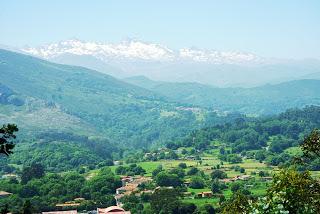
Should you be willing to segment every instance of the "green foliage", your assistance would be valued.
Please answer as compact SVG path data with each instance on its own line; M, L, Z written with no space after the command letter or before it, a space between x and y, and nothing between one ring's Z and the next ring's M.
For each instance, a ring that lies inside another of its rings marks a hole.
M219 159L223 161L227 161L231 163L241 163L244 156L248 158L254 158L260 161L264 161L269 164L275 166L281 166L290 164L294 154L285 151L289 148L298 146L305 136L312 130L320 126L320 106L308 106L303 109L291 109L277 116L258 118L248 118L240 116L232 123L228 123L211 127L204 128L190 133L179 145L184 147L188 146L197 147L198 144L206 144L207 149L215 147L209 143L217 141L222 143L219 149ZM316 161L308 167L310 169L318 169Z
M101 167L105 166L112 165L112 156L121 153L121 150L115 145L104 139L88 139L88 137L68 133L54 132L52 133L45 133L38 137L42 143L37 142L19 143L16 147L16 153L11 156L9 163L20 165L22 164L26 165L30 165L35 162L39 162L45 167L47 171L54 172L58 172L71 170L79 168L83 166L97 166Z
M115 174L124 175L130 175L128 176L137 175L142 175L146 173L146 172L142 167L137 165L138 164L131 164L128 166L121 166L117 167L115 171L117 173Z
M223 183L218 180L219 179L214 179L212 182L211 187L211 191L216 194L217 193L222 193L222 190L226 189L228 187Z
M320 130L316 129L314 129L309 136L305 138L304 142L301 146L302 152L303 150L303 155L308 158L320 158Z
M199 169L195 167L192 167L192 169L191 167L187 173L187 175L192 176L192 175L196 175L199 171Z
M22 213L25 214L30 214L34 213L33 210L33 208L30 201L28 200L27 199L24 203L22 210Z
M211 204L206 204L202 206L197 208L197 211L196 209L195 214L215 214L216 212L214 208Z
M177 191L173 189L169 189L165 188L163 189L159 189L154 192L151 197L151 201L150 201L152 212L158 214L172 214L176 213L181 202L179 200L179 195Z
M176 187L181 186L183 182L181 178L177 175L175 174L171 174L167 172L163 171L163 172L158 173L155 178L155 183L156 181L157 185L167 187L171 187L169 186Z
M133 214L137 213L141 213L143 211L144 207L142 202L140 198L132 194L131 195L125 196L122 199L121 197L121 201L124 205L123 204L123 209L128 210L130 210Z
M14 194L8 197L0 199L0 208L7 204L11 212L18 212L20 213L24 206L28 207L32 206L32 213L36 213L45 210L54 210L57 203L64 203L68 201L72 201L76 198L82 197L86 199L81 205L84 209L88 208L93 209L103 206L110 206L116 204L113 195L116 189L122 185L119 177L115 177L109 168L103 168L93 177L89 180L86 180L85 177L75 172L70 172L63 175L49 173L41 177L34 177L26 183L20 183L9 180L0 180L0 189Z
M155 178L159 173L163 171L163 169L162 165L159 165L152 173L152 177Z
M281 83L276 85L268 85L252 88L218 88L206 85L195 83L172 83L158 82L157 84L153 83L151 87L147 87L148 89L163 95L174 101L182 103L187 103L193 106L199 106L225 110L232 112L239 112L249 114L267 115L279 113L291 108L302 108L303 106L312 104L316 105L320 105L318 91L320 91L320 85L319 80L306 79ZM210 117L206 118L210 121Z
M169 171L170 174L176 174L178 177L183 178L185 177L185 173L184 169L177 167L179 168L173 168L170 170Z
M164 143L170 140L180 138L190 131L203 125L203 120L198 120L198 114L179 104L167 101L156 93L124 82L105 74L81 67L62 65L49 62L25 55L4 50L0 50L0 61L5 62L0 64L0 78L1 82L0 89L0 112L7 116L3 121L15 121L26 135L33 136L34 130L38 133L56 131L62 132L71 131L87 136L107 136L110 141L119 144L123 144L132 148L140 148L149 146L153 143ZM217 122L213 124L224 122L226 118L215 115ZM201 108L201 117L205 118L209 111Z
M235 192L237 193L233 194L231 198L222 204L222 213L225 214L232 214L230 213L238 214L251 213L250 201L248 197L246 195L239 193L241 192Z
M8 125L3 125L0 129L0 154L4 154L8 156L13 153L12 151L15 146L14 141L13 141L16 137L15 132L19 131L18 130L17 126L14 124L6 124Z
M2 207L1 208L0 212L1 214L5 214L9 213L9 208L8 204L6 204Z
M179 165L178 166L183 169L186 169L187 167L186 163L179 163Z
M44 176L45 175L45 171L43 166L40 164L34 163L30 166L24 167L22 171L21 180L22 183L25 184L34 178L40 178Z
M193 176L191 179L190 186L190 188L197 189L201 189L205 187L205 183L203 179L201 177L197 176Z
M252 211L249 213L264 213L268 214L281 213L294 213L292 214L307 213L313 214L319 213L320 209L319 203L320 199L320 186L318 181L311 177L309 172L298 172L294 169L284 169L274 176L272 184L268 190L266 197L262 197L257 201L247 206Z
M279 173L274 176L273 181L271 186L268 190L266 203L268 207L266 213L274 213L271 211L280 207L284 207L282 208L290 213L319 213L320 211L319 200L320 202L320 186L317 180L313 179L309 172L304 172L300 173L292 169L290 170L283 170Z
M220 170L213 170L213 172L211 174L211 178L214 179L222 179L227 178L227 175L224 171Z

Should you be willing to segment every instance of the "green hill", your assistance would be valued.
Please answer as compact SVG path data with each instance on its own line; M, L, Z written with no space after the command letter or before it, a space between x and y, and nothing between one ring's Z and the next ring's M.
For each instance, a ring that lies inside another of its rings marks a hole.
M194 112L181 108L177 104L168 102L163 98L155 93L119 80L105 74L81 67L63 65L52 63L33 57L4 50L0 50L0 90L2 90L0 110L1 117L0 123L14 122L21 126L21 133L28 133L33 136L38 132L54 130L76 133L80 135L106 137L113 142L134 146L143 146L167 141L173 138L181 136L190 130L198 128L201 124L206 111Z
M282 112L289 108L300 108L306 105L315 104L315 105L320 104L320 80L304 79L306 80L297 80L278 84L261 86L252 88L218 88L197 83L177 83L159 82L156 84L153 80L150 85L151 80L140 78L131 78L125 80L131 83L148 89L164 96L168 98L172 101L183 103L196 105L204 107L209 107L220 110L237 111L242 113L259 115L264 114L273 114Z

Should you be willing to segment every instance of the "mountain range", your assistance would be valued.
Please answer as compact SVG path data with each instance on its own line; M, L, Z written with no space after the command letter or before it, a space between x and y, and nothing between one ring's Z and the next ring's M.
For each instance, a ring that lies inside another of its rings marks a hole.
M320 105L320 80L313 79L297 80L249 88L220 88L194 82L175 82L155 81L143 76L139 76L122 79L118 79L104 73L83 67L59 64L16 52L0 49L0 123L17 123L21 129L20 133L31 135L33 137L46 136L42 133L74 133L92 138L105 137L116 143L134 146L144 146L156 143L164 143L201 127L227 122L243 114L255 116L278 113L290 108L298 108L308 105ZM110 71L114 71L113 67L109 67Z
M195 82L220 87L250 87L259 86L270 83L278 83L291 80L304 79L304 77L320 71L320 62L317 60L302 60L274 59L262 57L249 53L238 51L222 51L194 48L183 48L176 50L163 45L135 40L124 41L118 44L91 42L82 41L74 39L45 45L38 47L26 47L21 49L22 52L36 56L57 63L82 66L121 78L143 75L147 77L158 81L181 82Z

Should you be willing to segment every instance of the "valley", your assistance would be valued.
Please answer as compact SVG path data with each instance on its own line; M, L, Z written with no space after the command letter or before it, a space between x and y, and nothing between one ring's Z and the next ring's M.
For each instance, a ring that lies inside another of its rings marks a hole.
M320 126L320 109L319 80L313 79L296 80L277 84L272 84L251 88L220 88L197 83L176 83L160 81L154 81L142 76L120 79L82 67L57 64L33 57L0 49L0 122L4 124L13 123L19 126L18 139L13 153L9 158L2 156L0 160L1 171L0 190L10 195L0 199L0 205L8 204L15 213L29 200L37 212L56 210L76 210L85 212L89 210L116 205L133 213L154 213L158 208L167 214L172 209L177 209L182 213L191 213L202 209L225 213L237 194L245 200L256 201L269 194L275 183L276 176L288 167L293 166L300 171L311 170L310 179L319 177L319 157L302 164L294 161L304 153L300 146L309 134ZM161 201L169 197L172 202L164 206Z

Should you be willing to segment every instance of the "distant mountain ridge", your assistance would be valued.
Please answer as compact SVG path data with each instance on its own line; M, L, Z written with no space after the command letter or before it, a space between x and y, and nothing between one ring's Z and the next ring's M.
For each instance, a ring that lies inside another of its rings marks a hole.
M136 40L124 41L118 44L91 42L82 41L75 39L71 40L67 40L38 47L39 48L24 48L23 51L46 59L50 59L58 56L62 54L67 53L78 55L92 55L101 60L112 59L127 59L136 60L159 61L165 61L188 60L199 62L207 62L215 64L240 64L248 62L261 62L262 58L250 53L246 53L238 51L225 51L207 50L195 48L182 48L178 50L174 50L162 45L154 43L149 43Z
M264 114L273 114L282 112L290 108L300 108L309 105L320 105L320 80L307 79L290 81L277 84L272 84L251 88L219 88L197 83L178 83L158 82L139 76L141 77L133 77L124 79L125 81L145 88L167 97L172 101L184 103L226 111L237 111L242 113L259 115Z
M135 40L124 41L117 44L92 42L76 40L67 40L38 47L24 48L20 51L55 62L59 63L84 66L120 78L142 75L158 81L175 82L195 82L220 87L249 87L260 86L269 83L277 83L299 79L304 79L304 76L320 71L320 61L316 60L300 60L272 59L258 56L254 54L238 51L222 51L194 48L183 48L175 50L163 45Z

